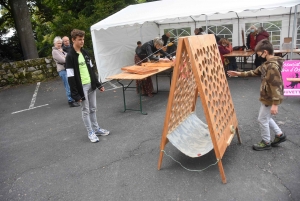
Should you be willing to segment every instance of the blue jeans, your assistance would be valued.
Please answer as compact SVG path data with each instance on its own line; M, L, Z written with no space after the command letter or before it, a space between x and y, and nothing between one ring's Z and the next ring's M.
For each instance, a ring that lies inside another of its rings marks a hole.
M83 89L85 100L83 100L81 104L82 114L82 118L86 128L88 132L90 132L99 128L96 115L96 90L93 91L91 88L91 84L85 84L81 86L83 86Z
M74 101L71 97L70 87L69 86L68 81L67 74L65 70L60 71L58 72L60 77L62 78L66 92L67 98L68 98L68 102L74 102Z
M228 65L228 69L231 70L235 71L237 68L236 57L228 57L228 59L230 63Z

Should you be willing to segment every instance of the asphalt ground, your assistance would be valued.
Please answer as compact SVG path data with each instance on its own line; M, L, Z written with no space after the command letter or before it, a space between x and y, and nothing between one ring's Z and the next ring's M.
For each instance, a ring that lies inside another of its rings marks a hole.
M157 170L160 143L168 96L168 92L160 92L152 98L143 97L143 110L149 114L145 116L136 111L123 111L122 89L109 84L105 84L107 91L97 94L97 115L100 126L111 131L110 135L100 138L100 143L90 143L81 116L81 108L72 108L68 106L62 81L58 78L40 84L34 105L31 100L38 84L23 85L0 90L0 97L0 200L106 200L111 201L128 200L155 201L244 200L263 200L271 201L300 200L300 123L300 97L286 97L283 104L279 108L279 113L274 119L286 134L288 139L278 147L259 152L252 150L252 145L261 140L257 120L258 111L260 106L259 95L260 78L230 78L228 81L239 123L240 134L243 142L240 146L235 135L231 144L227 149L222 161L227 180L227 185L222 183L217 165L206 168L217 161L213 150L200 158L189 158L176 149L172 144L168 143L165 148L165 152L187 168L196 170L207 169L200 172L186 170L168 156L164 156L161 170ZM135 91L128 91L126 95L128 107L139 107L138 96ZM169 90L169 82L168 77L160 78L160 90ZM205 121L200 99L197 103L197 114L201 120ZM28 110L30 104L34 109ZM120 86L114 81L115 86Z

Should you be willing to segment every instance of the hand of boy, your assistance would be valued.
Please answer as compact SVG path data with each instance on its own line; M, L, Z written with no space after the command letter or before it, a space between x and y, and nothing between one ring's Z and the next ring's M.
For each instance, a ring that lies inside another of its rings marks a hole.
M271 107L271 113L272 115L276 115L278 112L278 105L274 105L274 103Z
M229 77L236 76L240 76L241 74L241 72L233 71L227 71L227 73Z
M100 92L101 92L105 91L105 88L103 86L99 88Z

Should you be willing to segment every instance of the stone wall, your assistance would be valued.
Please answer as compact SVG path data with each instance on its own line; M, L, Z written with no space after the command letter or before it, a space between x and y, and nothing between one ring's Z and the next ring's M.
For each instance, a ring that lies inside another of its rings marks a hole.
M29 60L19 61L7 63L0 63L0 87L11 85L30 83L34 83L58 76L58 74L56 70L56 65L52 57L48 57L46 58L41 58Z

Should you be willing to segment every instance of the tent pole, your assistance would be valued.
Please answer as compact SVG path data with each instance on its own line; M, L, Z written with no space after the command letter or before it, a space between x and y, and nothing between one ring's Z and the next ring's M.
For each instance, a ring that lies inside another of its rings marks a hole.
M205 18L206 20L206 34L208 34L208 18L207 14Z
M194 21L195 27L196 30L196 22L192 16L189 17Z
M290 24L291 18L292 6L290 9L289 19L288 32L288 37L290 37Z
M240 46L240 28L239 30L240 26L240 19L237 13L236 13L238 20L238 46Z
M295 6L294 15L293 29L292 36L292 43L291 58L292 61L293 57L293 49L296 48L295 45L295 37L297 36L295 36L297 21L297 9L298 5Z

